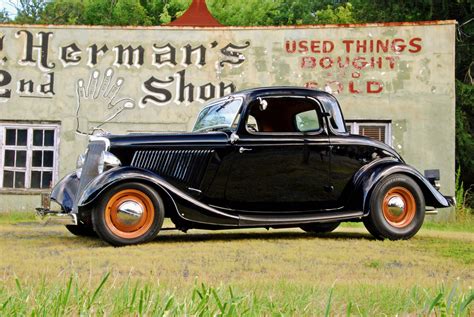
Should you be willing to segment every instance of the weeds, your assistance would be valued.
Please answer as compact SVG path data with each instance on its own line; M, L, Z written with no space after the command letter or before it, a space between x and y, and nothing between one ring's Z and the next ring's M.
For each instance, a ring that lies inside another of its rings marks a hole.
M461 171L459 166L456 173L455 185L455 189L456 207L455 206L456 214L456 222L462 222L469 221L472 215L472 210L469 206L472 196L470 189L464 190L464 184L461 179Z
M321 294L323 298L320 307L313 304L319 300L310 295L306 297L309 302L276 302L269 298L257 295L254 291L237 293L231 286L218 288L196 283L190 291L190 296L178 296L150 283L141 284L137 282L132 285L129 280L117 286L109 284L110 273L106 273L95 288L85 288L76 276L69 277L64 286L59 287L43 284L36 287L24 285L16 278L16 289L10 290L4 287L0 288L0 315L37 315L48 316L77 315L136 315L140 316L151 315L155 316L172 315L212 316L299 315L321 315L330 316L344 313L349 316L354 313L384 313L380 309L375 311L351 300L341 303L341 297L336 304L334 299L338 294L337 287L333 286L327 291L327 295ZM406 302L397 313L404 314L470 316L472 312L471 305L474 298L474 291L460 292L457 283L449 289L442 286L435 290L420 289L416 287L406 293Z

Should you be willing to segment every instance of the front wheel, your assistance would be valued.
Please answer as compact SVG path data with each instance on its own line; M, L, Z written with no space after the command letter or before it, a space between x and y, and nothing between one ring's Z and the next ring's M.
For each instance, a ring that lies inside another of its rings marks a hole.
M102 196L99 204L92 213L92 220L95 230L100 237L107 242L115 246L137 244L147 242L155 238L161 228L164 217L164 205L162 200L158 193L148 186L140 183L123 183L111 189Z
M423 194L417 183L411 178L402 174L395 174L389 176L377 184L371 196L370 203L370 211L368 216L364 220L364 224L370 233L379 239L387 238L391 240L408 239L415 235L420 228L424 220L425 212L425 203Z

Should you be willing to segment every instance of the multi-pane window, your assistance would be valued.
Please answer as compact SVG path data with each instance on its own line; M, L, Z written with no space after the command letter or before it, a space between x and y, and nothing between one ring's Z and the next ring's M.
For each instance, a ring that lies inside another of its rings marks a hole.
M54 125L0 124L0 142L1 147L0 160L0 188L7 189L45 189L50 188L57 178L58 164L57 165L58 141L58 135L59 127Z
M390 122L365 121L360 121L360 122L348 120L346 122L348 131L353 134L357 134L369 137L385 143L391 146L391 126Z

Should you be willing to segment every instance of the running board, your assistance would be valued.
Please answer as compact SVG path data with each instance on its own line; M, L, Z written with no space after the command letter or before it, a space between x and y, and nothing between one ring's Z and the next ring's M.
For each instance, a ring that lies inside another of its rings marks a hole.
M239 226L243 227L250 226L255 226L290 225L296 225L308 223L321 222L329 222L346 220L363 217L364 213L361 211L348 211L344 212L329 212L313 213L308 215L300 216L289 215L279 216L239 216Z
M66 225L76 225L78 224L77 215L72 213L65 213L57 211L53 211L46 208L36 208L36 213L39 218L46 224L52 223Z

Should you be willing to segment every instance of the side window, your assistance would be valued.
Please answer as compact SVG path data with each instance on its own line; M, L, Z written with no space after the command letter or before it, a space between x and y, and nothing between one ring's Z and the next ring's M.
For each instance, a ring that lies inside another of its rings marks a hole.
M258 125L256 120L254 116L250 115L249 115L247 119L246 126L247 131L254 132L258 132Z
M318 115L316 110L310 110L296 114L295 119L295 123L297 131L301 132L305 132L316 131L320 129L320 125Z

